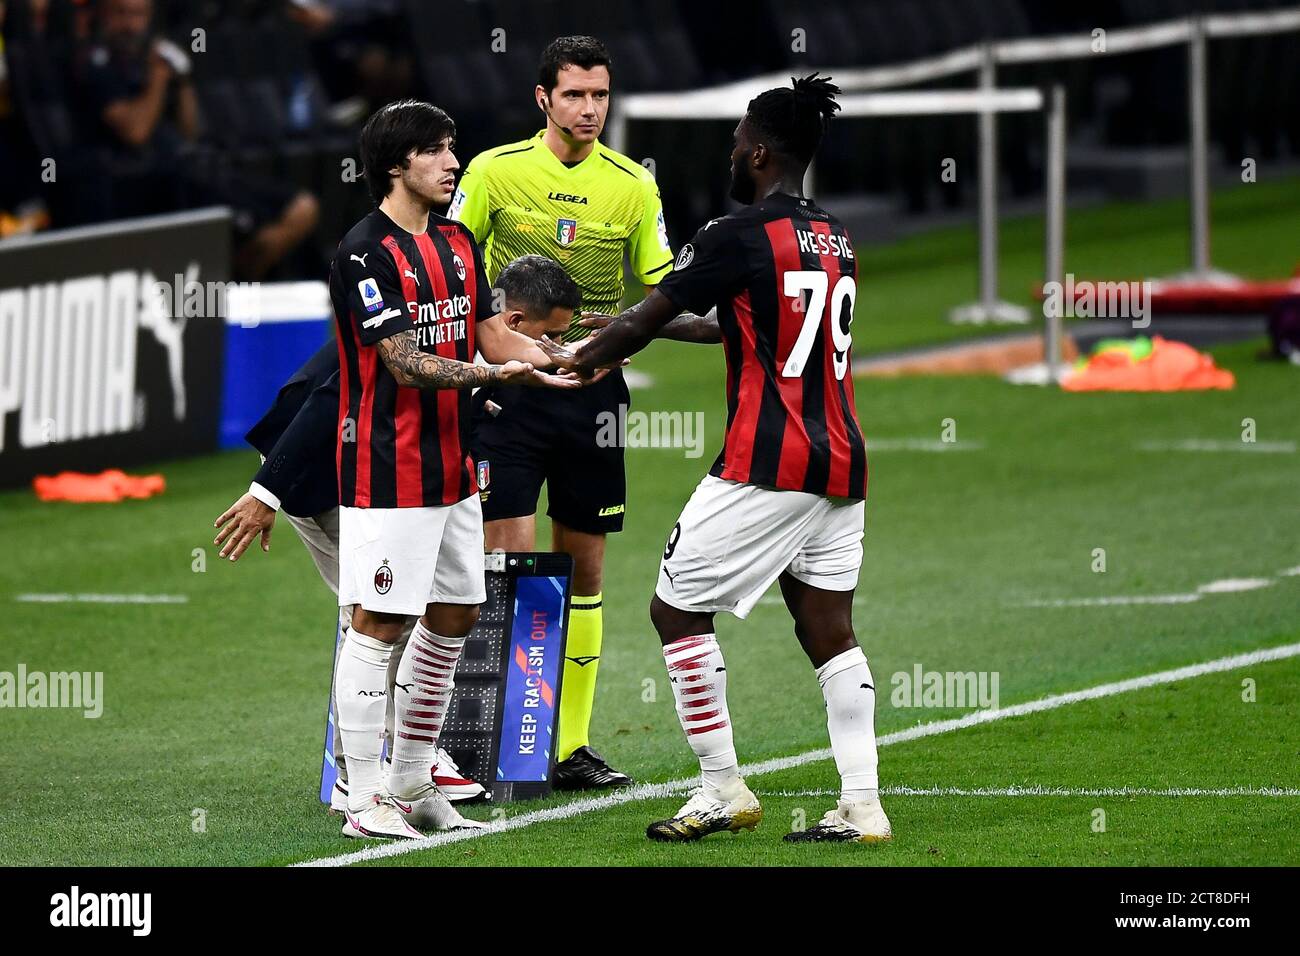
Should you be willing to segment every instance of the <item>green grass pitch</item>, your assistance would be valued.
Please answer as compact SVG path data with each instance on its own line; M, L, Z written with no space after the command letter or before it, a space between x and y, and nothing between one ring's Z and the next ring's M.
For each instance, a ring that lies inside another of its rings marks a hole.
M1257 343L1217 348L1215 357L1239 376L1236 391L1177 395L1071 395L977 377L858 381L858 401L871 467L865 561L855 603L857 629L878 682L878 734L961 715L964 711L893 706L893 675L924 670L997 672L1002 707L1300 640L1299 547L1297 369L1256 360ZM288 524L277 525L270 554L251 553L235 566L216 558L210 522L246 487L256 456L239 452L161 465L169 486L162 498L114 506L42 506L27 492L0 494L0 669L103 671L105 710L98 720L67 710L0 710L0 773L10 792L0 823L0 864L248 865L302 862L359 850L315 799L333 629L332 601ZM1260 792L1300 788L1300 661L1292 657L882 747L881 786L925 791L884 796L897 836L890 846L789 846L779 837L832 806L833 762L818 760L751 778L767 814L758 831L680 847L650 844L644 824L675 809L681 795L656 796L379 861L399 865L1093 865L1300 864L1300 797ZM685 778L693 772L646 609L665 535L722 440L723 359L719 351L663 342L636 360L654 385L633 394L635 408L705 413L704 456L656 448L630 450L628 529L609 543L604 651L592 742L620 768L649 783ZM745 622L719 617L738 750L747 764L826 748L823 700L774 590ZM974 240L956 229L862 253L857 341L862 353L953 334L939 315L975 287ZM1085 210L1072 216L1067 266L1081 275L1175 271L1185 258L1185 205ZM1261 277L1287 274L1294 264L1295 191L1260 184L1215 196L1217 264ZM1004 227L1004 289L1026 289L1041 261L1041 225L1030 219ZM1035 601L1191 593L1212 581L1265 578L1265 586L1178 603L1043 607ZM172 605L33 604L15 600L26 592L176 593L189 601ZM1150 451L1143 442L1239 441L1246 418L1276 451ZM957 446L941 453L894 449L886 439L938 439L944 418L955 421ZM506 821L567 799L502 807ZM1097 548L1105 550L1106 572L1092 570Z

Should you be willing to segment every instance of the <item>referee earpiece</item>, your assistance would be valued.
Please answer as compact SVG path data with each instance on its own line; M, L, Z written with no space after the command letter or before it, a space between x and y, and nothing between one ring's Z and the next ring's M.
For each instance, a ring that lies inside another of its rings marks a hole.
M550 104L549 97L544 93L539 107L551 122L555 122L550 112ZM557 127L568 136L572 137L572 130L568 127L556 123Z

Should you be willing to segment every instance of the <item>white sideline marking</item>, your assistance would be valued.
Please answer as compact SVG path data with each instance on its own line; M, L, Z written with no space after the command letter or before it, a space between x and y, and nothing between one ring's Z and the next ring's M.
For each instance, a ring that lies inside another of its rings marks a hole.
M939 440L916 438L869 438L865 441L868 454L878 451L910 451L933 452L968 451L982 450L984 446L983 442L965 440L949 442Z
M1300 642L1230 656L997 709L976 711L961 717L921 724L882 736L877 743L881 747L941 734L993 721L1055 709L1063 706L1271 661L1300 656ZM485 830L466 830L438 833L417 840L375 845L357 851L305 861L294 865L308 867L333 867L386 858L526 827L539 823L565 819L637 801L671 796L698 784L698 776L654 784L641 784L598 797L582 799L561 806L524 813L497 823ZM745 776L758 776L832 758L831 749L824 748L745 765L739 769Z
M1292 441L1280 441L1250 442L1190 439L1178 441L1146 441L1136 444L1139 450L1150 451L1221 452L1247 452L1292 454L1296 452L1298 446Z
M1076 796L1099 797L1147 796L1163 797L1220 797L1243 796L1278 797L1300 797L1300 789L1273 787L1185 788L1171 788L1157 789L1142 787L1090 788L1085 789L1053 787L1035 785L1000 788L965 788L947 787L915 788L903 786L884 787L880 789L881 796L1004 797L1069 797ZM839 797L840 790L820 789L822 790L765 791L763 796L784 797Z
M1161 604L1183 604L1197 601L1207 594L1237 593L1264 588L1273 585L1275 578L1233 578L1221 579L1198 586L1196 591L1183 594L1149 595L1124 595L1078 598L1034 600L1019 603L1015 606L1030 608L1045 608ZM1300 566L1280 571L1276 577L1300 576Z
M655 383L654 377L643 371L632 368L625 368L623 371L624 380L629 390L635 390L644 389L652 387Z
M1198 586L1198 592L1203 594L1224 593L1233 593L1258 589L1269 586L1273 583L1271 578L1242 578L1240 579L1222 579Z
M1188 594L1108 596L1084 598L1037 600L1020 603L1019 607L1038 608L1046 608L1160 604L1178 604L1191 603L1201 599L1201 593L1188 593Z
M120 604L184 604L188 602L188 595L148 594L44 593L24 593L15 595L14 601L23 603L97 603Z

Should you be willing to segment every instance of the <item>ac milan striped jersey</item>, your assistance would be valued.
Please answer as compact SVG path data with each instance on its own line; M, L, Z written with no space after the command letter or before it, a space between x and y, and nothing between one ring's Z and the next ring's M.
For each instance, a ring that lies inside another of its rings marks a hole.
M675 306L701 315L716 306L726 354L728 417L724 448L709 473L718 477L763 486L852 499L865 499L867 482L865 443L856 415L851 368L851 324L856 296L856 262L851 241L841 223L810 200L779 193L705 225L680 252L673 271L657 287Z
M418 236L405 231L378 209L355 225L341 242L332 265L329 285L338 332L340 392L336 455L340 504L353 507L422 507L457 503L476 490L468 453L471 418L469 389L432 390L398 385L381 358L375 344L396 334L412 332L421 351L470 363L475 357L475 323L494 315L490 289L479 251L467 227L432 214L426 231Z

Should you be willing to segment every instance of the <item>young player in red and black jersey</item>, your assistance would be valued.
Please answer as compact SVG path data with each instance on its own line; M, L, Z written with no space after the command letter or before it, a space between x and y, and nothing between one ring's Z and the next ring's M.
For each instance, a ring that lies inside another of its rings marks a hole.
M748 208L707 223L679 253L674 271L642 302L613 321L577 356L544 339L543 348L562 366L587 374L644 348L664 325L683 310L701 314L715 306L727 360L728 421L724 449L685 507L668 540L650 615L661 639L681 724L701 764L703 784L673 818L651 824L646 835L667 842L693 840L721 830L753 829L761 818L760 804L739 774L725 694L726 670L714 630L714 614L725 610L744 618L775 579L794 620L795 632L817 673L826 701L830 739L842 783L841 800L815 827L786 836L796 842L819 840L873 842L890 838L890 824L879 802L874 716L874 679L852 628L852 599L861 563L867 472L864 441L854 408L850 330L856 294L856 261L850 239L840 222L802 194L803 177L834 111L836 87L815 75L755 97L735 131L731 195Z
M429 212L450 200L459 166L453 153L454 125L446 113L427 103L403 100L378 110L363 127L360 145L368 186L379 207L349 231L338 248L330 273L330 291L338 329L340 388L336 453L339 482L339 604L356 605L335 672L338 723L350 781L344 835L356 837L419 837L418 825L439 829L478 825L459 816L431 780L438 734L448 706L456 663L485 595L482 516L468 456L469 388L494 383L576 388L577 379L545 374L535 366L550 364L533 340L507 327L496 312L478 248L466 227ZM390 659L411 615L420 615L401 656L394 685L395 728L392 764L385 784L380 765ZM473 365L476 348L490 364Z

